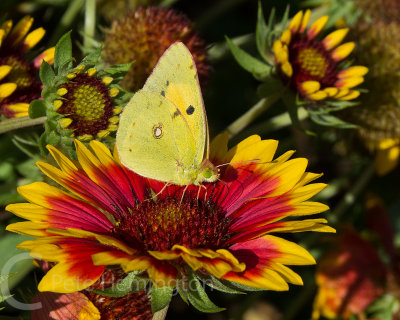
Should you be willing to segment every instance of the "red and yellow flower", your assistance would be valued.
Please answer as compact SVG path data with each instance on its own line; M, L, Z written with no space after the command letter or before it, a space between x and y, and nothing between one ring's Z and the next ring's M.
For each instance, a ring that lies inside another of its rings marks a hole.
M360 92L353 89L364 81L364 76L369 70L363 66L354 66L347 68L342 68L341 63L353 50L355 46L355 42L349 42L340 44L349 31L348 28L339 29L329 34L322 40L318 40L317 37L325 26L329 18L328 16L324 16L318 19L307 29L311 11L299 11L292 19L288 28L282 34L280 39L275 41L273 45L273 49L278 70L282 77L288 81L293 89L306 99L316 101L327 99L338 100L352 100L358 97Z
M365 311L368 306L384 292L384 286L386 274L385 267L377 253L376 249L368 242L363 239L353 230L348 230L337 240L337 247L324 256L320 263L316 276L316 280L318 287L318 292L314 302L314 309L312 319L318 319L321 315L330 319L335 319L339 317L346 319L350 318L352 314L358 315Z
M0 28L0 112L7 117L20 117L28 115L29 104L32 100L40 98L42 86L38 74L39 68L43 60L52 63L54 58L54 48L47 49L32 61L27 60L26 54L43 38L45 31L43 28L38 28L30 32L29 31L33 23L33 18L29 16L24 16L13 29L11 20L5 21Z
M155 286L174 286L185 274L188 267L197 272L251 287L272 290L288 290L288 283L302 285L302 278L285 265L306 265L315 263L314 259L305 249L294 243L271 234L278 233L310 231L333 232L324 218L300 219L298 217L311 215L326 211L329 207L318 202L306 201L326 187L323 183L309 183L322 175L306 172L307 160L303 158L289 160L294 152L290 151L273 160L278 144L276 140L261 140L259 136L251 136L228 151L226 134L216 137L212 144L210 160L215 164L230 164L221 168L220 182L206 184L201 188L194 186L181 187L143 178L121 165L116 154L112 155L106 145L94 140L89 143L91 151L76 139L77 162L72 161L53 146L47 146L59 168L44 162L37 162L39 169L65 189L39 182L20 187L18 191L29 203L10 204L6 209L18 216L30 220L9 225L6 230L32 236L37 239L21 243L18 248L30 250L32 257L56 263L39 282L39 290L66 293L82 290L96 282L108 266L120 266L125 272L138 271L149 277Z

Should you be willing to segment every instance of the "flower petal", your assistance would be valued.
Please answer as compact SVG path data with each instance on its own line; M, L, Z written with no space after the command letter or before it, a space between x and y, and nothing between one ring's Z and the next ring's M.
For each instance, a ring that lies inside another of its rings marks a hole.
M334 31L325 37L322 42L326 50L330 50L337 46L338 44L342 42L342 41L345 37L349 31L349 28L342 28L344 29L339 29L335 31Z

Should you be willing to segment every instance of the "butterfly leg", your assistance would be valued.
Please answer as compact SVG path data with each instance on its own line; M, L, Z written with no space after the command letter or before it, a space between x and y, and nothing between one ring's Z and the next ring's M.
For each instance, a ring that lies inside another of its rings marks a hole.
M189 186L190 185L186 185L182 193L180 201L180 205L182 202L186 191Z
M151 198L146 199L143 201L148 201L153 200L153 201L157 200L158 196L170 185L170 181L168 181L158 193L151 196Z

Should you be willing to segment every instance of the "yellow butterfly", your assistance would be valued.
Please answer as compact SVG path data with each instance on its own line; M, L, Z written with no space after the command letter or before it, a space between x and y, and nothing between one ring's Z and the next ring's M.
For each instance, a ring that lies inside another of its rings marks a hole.
M204 105L194 60L190 52L183 43L178 42L173 44L165 51L142 89L135 93L121 114L119 128L117 132L116 144L121 163L130 169L142 176L179 185L200 185L204 182L215 182L219 177L218 171L208 159L209 155L209 138L208 127Z

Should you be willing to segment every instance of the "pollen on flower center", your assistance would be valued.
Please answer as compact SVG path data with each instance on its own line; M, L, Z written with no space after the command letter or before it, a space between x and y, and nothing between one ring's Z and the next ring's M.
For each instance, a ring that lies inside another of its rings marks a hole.
M326 74L327 69L329 64L324 56L315 48L305 48L300 50L298 54L296 59L298 63L304 71L307 71L310 76L319 78L319 79L323 78Z
M167 197L156 202L152 201L144 201L131 210L131 215L122 219L118 224L120 229L117 233L122 234L125 241L129 242L135 245L142 245L142 250L154 250L159 251L171 249L176 244L182 245L189 248L203 248L216 249L220 248L229 237L229 220L225 217L225 213L217 207L207 202L189 197L184 197L181 203L180 198L171 197Z
M16 83L19 88L24 88L30 86L32 83L32 77L30 73L29 72L29 67L26 63L26 62L13 56L10 56L6 58L2 62L1 64L7 65L12 67L11 71L7 76L8 80L12 82Z
M76 109L76 115L81 117L89 122L99 120L104 113L105 101L102 93L98 89L97 87L86 84L81 86L76 87L74 92L72 94L74 98L74 102Z

